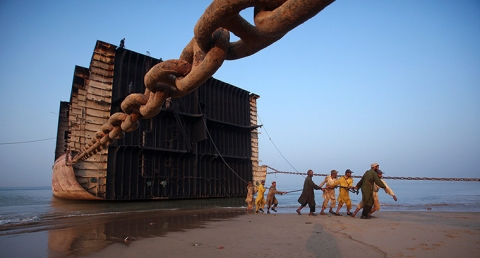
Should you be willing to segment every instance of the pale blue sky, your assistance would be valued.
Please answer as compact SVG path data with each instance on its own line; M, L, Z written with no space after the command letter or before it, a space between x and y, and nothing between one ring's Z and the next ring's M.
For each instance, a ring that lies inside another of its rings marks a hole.
M258 100L259 115L264 128L260 129L260 163L284 171L306 172L310 168L316 173L327 173L333 168L343 173L348 167L360 175L374 162L380 163L382 169L390 176L451 177L480 177L480 2L475 0L426 0L418 1L343 0L335 2L317 15L287 34L284 38L253 56L234 61L226 61L213 77L262 96ZM18 1L4 0L0 2L0 71L1 85L0 104L1 112L0 135L0 186L23 186L50 185L56 140L22 144L3 144L56 137L59 103L69 99L75 65L88 67L97 39L117 45L121 38L126 38L126 48L141 53L148 51L155 58L176 59L193 36L193 27L211 1L200 0L150 1ZM301 176L277 176L280 185L304 181ZM241 14L250 21L254 11L247 9ZM272 140L286 160L275 148Z

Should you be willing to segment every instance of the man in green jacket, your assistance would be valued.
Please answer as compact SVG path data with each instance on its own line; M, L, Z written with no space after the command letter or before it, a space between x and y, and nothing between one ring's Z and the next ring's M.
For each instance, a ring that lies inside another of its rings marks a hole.
M369 215L370 212L374 203L373 193L374 183L378 186L384 189L387 186L381 181L376 172L380 168L378 163L371 164L371 169L365 172L361 180L357 183L356 188L361 188L362 196L362 200L364 204L361 219L366 219L370 218Z
M323 190L322 188L314 183L312 179L313 175L313 170L308 170L307 175L305 179L302 193L298 200L298 202L302 205L295 211L300 215L301 215L300 210L308 204L310 209L309 217L310 216L316 216L316 214L314 214L315 210L315 204L316 206L315 200L314 189L319 191L319 189Z

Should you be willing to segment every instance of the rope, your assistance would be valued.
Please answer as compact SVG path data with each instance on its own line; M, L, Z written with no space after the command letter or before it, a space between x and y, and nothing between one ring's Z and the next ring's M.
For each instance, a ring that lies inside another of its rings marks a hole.
M303 191L303 189L299 189L299 190L288 191L285 193L290 193L294 192Z
M247 181L245 180L236 173L229 165L223 157L222 155L215 144L212 137L211 136L206 124L205 119L202 119L205 129L209 137L209 138L218 154L224 163L239 179L245 183L247 183ZM198 106L201 114L203 114L200 104ZM198 94L197 96L197 101L198 99ZM196 102L200 103L200 101L198 101Z
M0 143L0 145L6 145L21 144L28 143L37 142L49 140L56 139L56 137L52 137L54 138L49 138L36 140L26 141L16 142L12 142Z
M348 190L349 191L358 195L359 191L358 189L356 190L352 188L350 188L343 186L338 185L338 186L333 187L336 188L343 188Z
M259 115L258 114L258 119L259 119L262 125L262 127L265 131L265 132L275 148L283 158L295 171L299 173L297 169L290 163L280 151L273 141L268 133L268 131L267 131L265 126ZM304 177L306 176L301 175Z

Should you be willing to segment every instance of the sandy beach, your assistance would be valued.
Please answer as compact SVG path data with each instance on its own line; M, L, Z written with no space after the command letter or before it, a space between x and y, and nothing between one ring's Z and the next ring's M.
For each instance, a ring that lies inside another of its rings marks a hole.
M165 237L146 239L129 245L115 244L89 257L92 257L207 257L367 257L476 257L480 250L480 217L477 213L397 212L379 212L377 218L366 220L346 216L338 217L329 215L312 217L307 215L285 214L276 215L254 214L241 216L228 220L209 223L203 228L170 233Z
M116 217L109 216L93 219L89 218L52 225L52 229L33 233L22 233L0 237L0 248L8 255L27 255L23 257L203 257L390 257L476 257L480 251L480 213L434 212L378 212L375 218L365 220L346 216L314 216L281 213L263 214L247 214L241 210L210 209L208 210L172 211L167 214L149 213L132 214L128 216ZM36 242L23 250L11 250L13 246L25 247L25 242ZM124 240L127 236L136 239L125 245Z

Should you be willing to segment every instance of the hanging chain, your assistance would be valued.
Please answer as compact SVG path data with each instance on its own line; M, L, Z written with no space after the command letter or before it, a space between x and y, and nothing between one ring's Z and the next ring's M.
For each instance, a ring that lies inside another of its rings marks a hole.
M123 138L125 132L135 131L139 125L139 119L150 119L159 113L163 104L167 98L177 98L187 95L196 89L216 72L225 60L235 60L252 55L280 39L291 30L314 16L335 0L214 0L199 19L194 29L194 37L183 50L178 60L168 60L157 64L148 71L144 78L146 89L144 93L132 94L128 95L120 105L124 113L119 112L112 115L86 146L84 150L66 164L71 165L84 160L104 149L115 140ZM254 6L254 27L238 14L243 10ZM240 39L235 42L230 42L230 35L230 31Z

